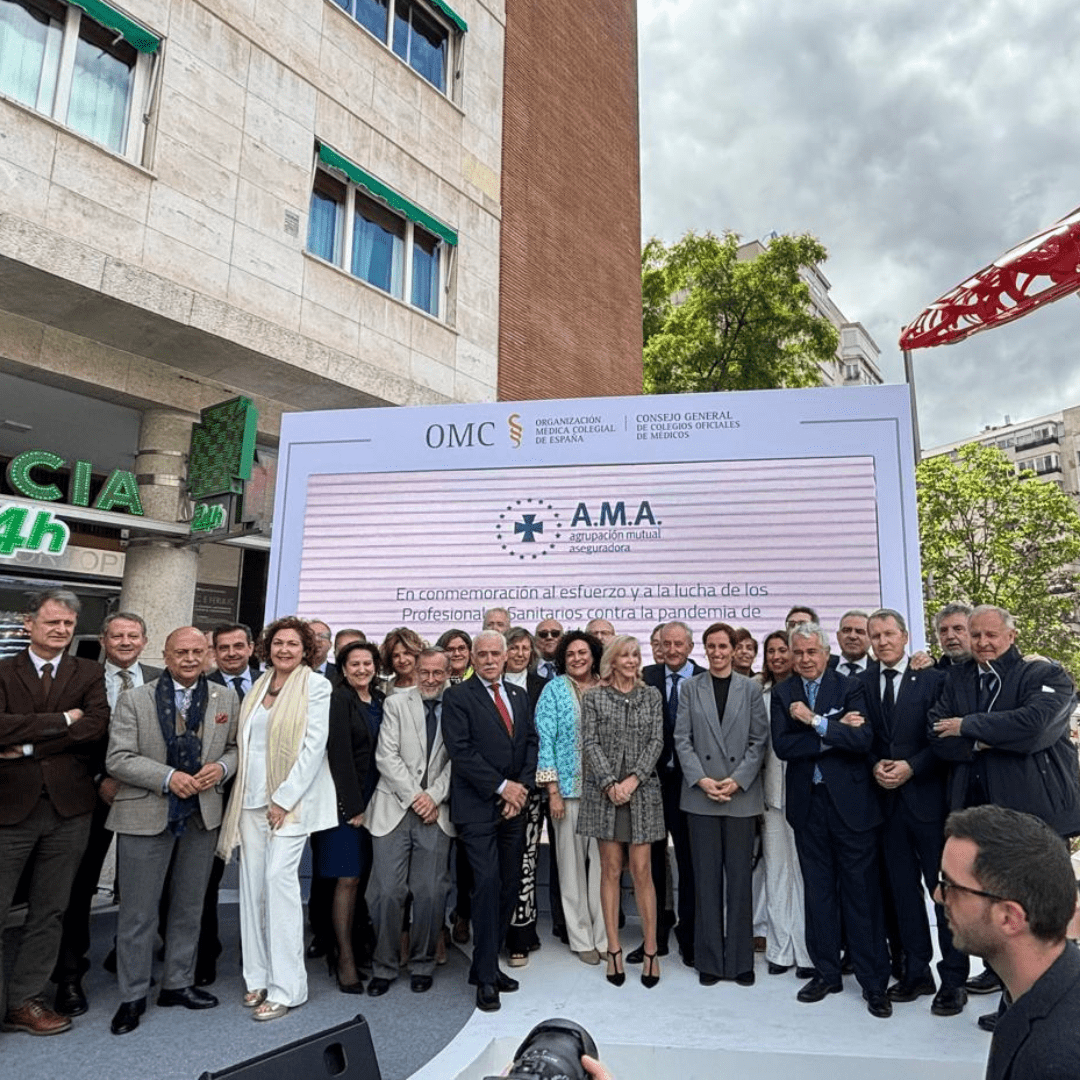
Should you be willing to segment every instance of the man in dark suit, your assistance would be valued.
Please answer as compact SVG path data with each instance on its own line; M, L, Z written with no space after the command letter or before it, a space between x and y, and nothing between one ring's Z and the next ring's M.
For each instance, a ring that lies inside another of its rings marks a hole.
M948 819L936 899L944 905L958 948L984 958L1002 977L1011 1003L996 1024L987 1063L986 1080L1047 1080L1080 1077L1080 952L1065 936L1076 907L1076 884L1067 848L1050 827L1032 815L987 805L953 813Z
M62 939L53 978L57 983L55 1009L59 1014L71 1017L85 1013L89 1006L80 980L89 967L90 917L93 899L98 888L102 867L113 838L106 821L118 787L117 781L106 774L105 763L108 739L106 733L95 745L94 776L98 794L91 821L90 835L72 886L69 903L64 918ZM154 680L161 674L160 669L138 662L147 642L146 624L140 615L129 612L116 612L105 618L99 638L104 654L105 684L109 708L114 711L120 694Z
M23 622L30 638L28 649L0 662L0 928L4 925L20 878L28 861L33 860L27 915L7 991L4 1030L51 1036L69 1029L72 1021L44 1005L43 996L57 957L71 886L88 839L97 792L93 781L97 760L94 744L106 734L110 714L101 665L67 655L81 606L77 597L67 590L53 589L34 596Z
M944 842L945 800L945 769L928 744L927 715L939 696L945 677L937 668L915 670L906 653L908 637L904 616L892 609L880 609L869 615L869 637L877 658L860 678L867 700L867 714L874 737L872 753L873 774L880 791L885 821L882 847L903 961L903 977L887 991L892 1002L910 1002L925 994L934 994L931 1010L935 1015L947 1016L961 1013L968 998L964 986L969 967L967 956L955 948L942 907L937 908L937 929L942 958L937 967L942 982L939 990L930 971L933 950L922 882L933 895Z
M308 620L315 635L316 643L316 650L312 666L313 670L329 679L333 685L337 685L338 679L338 673L336 665L332 660L328 659L333 639L330 627L324 622L320 620Z
M840 958L841 912L852 964L872 1016L889 1017L893 1009L886 992L890 966L884 935L879 884L878 833L882 819L868 761L874 733L864 719L865 699L861 684L828 668L829 637L814 623L796 626L789 635L796 675L773 688L771 700L773 746L778 757L786 761L786 816L794 831L805 886L807 947L818 974L797 993L801 1002L815 1002L843 989Z
M502 633L484 630L473 640L473 677L445 691L442 714L443 737L451 758L451 819L464 846L474 875L471 910L474 933L474 951L469 981L477 986L477 1007L486 1012L500 1008L499 993L517 990L518 984L498 968L498 957L518 896L524 840L523 808L535 783L538 740L527 692L502 680L507 648Z
M661 646L665 662L646 666L642 673L644 682L659 689L663 701L664 743L656 768L660 780L666 830L671 835L678 872L677 925L674 912L661 910L658 917L658 955L668 954L668 935L673 925L684 963L688 966L694 966L694 881L690 842L686 814L680 807L683 785L683 773L673 744L680 690L687 680L705 669L689 658L693 645L692 630L683 621L666 623L661 632ZM666 837L652 845L652 875L659 908L663 905L667 890L667 860L668 842ZM643 946L627 955L627 962L643 963Z

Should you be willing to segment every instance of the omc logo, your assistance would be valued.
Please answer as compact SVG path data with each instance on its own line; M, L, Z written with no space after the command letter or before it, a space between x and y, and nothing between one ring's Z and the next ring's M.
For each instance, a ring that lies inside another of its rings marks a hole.
M453 423L445 424L434 423L428 426L425 435L427 446L433 449L452 449L479 446L490 447L495 446L494 439L495 424L491 420L478 423L470 422L462 424Z
M498 515L495 527L495 536L505 553L520 560L535 560L555 550L562 537L563 524L560 514L551 503L541 499L526 498L509 504Z
M520 448L523 432L523 428L520 422L520 414L514 413L509 415L508 420L508 424L511 442L515 448Z

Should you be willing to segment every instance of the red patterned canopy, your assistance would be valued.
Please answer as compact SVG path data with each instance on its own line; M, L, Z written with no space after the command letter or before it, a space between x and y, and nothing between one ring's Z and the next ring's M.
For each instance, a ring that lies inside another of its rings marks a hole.
M1080 207L1053 225L1023 242L935 301L901 332L899 344L903 351L957 342L977 332L1013 321L1044 305L1080 290Z

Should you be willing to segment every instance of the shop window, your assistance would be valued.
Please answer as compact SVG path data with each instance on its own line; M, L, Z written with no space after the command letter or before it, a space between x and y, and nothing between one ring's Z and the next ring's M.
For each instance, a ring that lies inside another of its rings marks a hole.
M0 92L122 155L138 161L142 155L144 106L148 99L151 74L160 39L99 0L67 5L54 0L0 0Z
M331 170L320 168L316 171L309 212L308 252L342 268L371 285L437 318L445 318L444 296L448 271L447 249L457 244L457 234L328 148L320 146L320 160L335 167Z
M449 93L454 59L467 25L444 0L429 0L428 4L416 0L331 0L387 46L422 77L443 93Z

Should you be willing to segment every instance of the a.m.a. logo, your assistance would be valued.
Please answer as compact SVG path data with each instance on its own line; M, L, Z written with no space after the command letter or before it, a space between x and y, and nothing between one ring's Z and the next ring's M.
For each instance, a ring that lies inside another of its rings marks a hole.
M578 502L570 524L570 528L611 527L637 527L646 524L655 526L661 524L656 518L648 500L641 500L635 510L632 503L629 513L624 499L614 502L604 501L591 507L585 502Z

